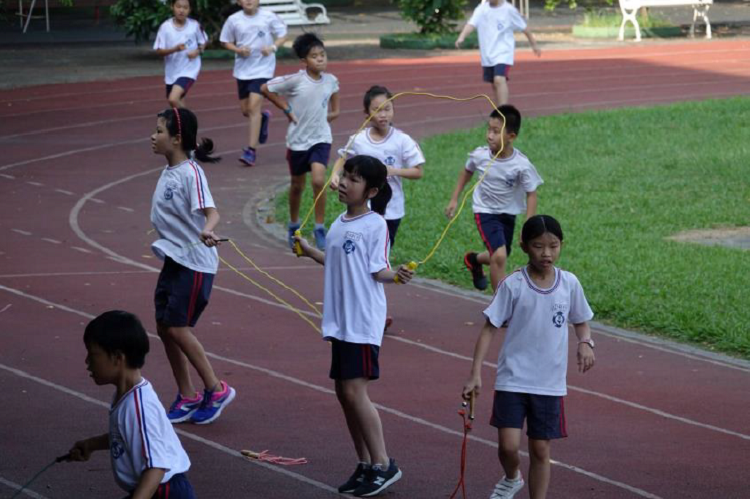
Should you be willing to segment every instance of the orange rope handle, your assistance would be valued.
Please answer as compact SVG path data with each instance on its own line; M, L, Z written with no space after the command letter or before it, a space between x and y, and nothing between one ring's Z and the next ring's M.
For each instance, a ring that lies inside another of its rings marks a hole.
M471 432L473 419L472 417L467 418L467 410L463 408L458 411L458 414L462 417L463 425L463 438L461 447L460 468L460 473L459 480L450 497L450 499L454 499L460 490L464 499L467 497L465 487L465 476L467 451L468 433Z
M251 460L263 461L268 463L287 466L307 464L308 460L304 457L300 458L289 458L280 456L276 456L268 453L268 450L264 450L258 453L250 450L242 450L241 453L246 459Z

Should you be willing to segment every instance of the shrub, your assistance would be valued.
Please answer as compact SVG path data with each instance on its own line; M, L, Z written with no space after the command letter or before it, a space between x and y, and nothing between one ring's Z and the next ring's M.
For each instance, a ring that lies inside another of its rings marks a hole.
M413 22L419 26L421 34L445 34L455 31L456 24L464 17L464 10L468 0L395 0L401 11L401 16L405 19Z

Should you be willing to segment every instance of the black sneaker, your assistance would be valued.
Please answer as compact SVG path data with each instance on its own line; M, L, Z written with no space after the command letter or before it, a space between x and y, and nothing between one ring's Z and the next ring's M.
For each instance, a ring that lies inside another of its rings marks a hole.
M380 466L376 465L367 470L363 482L352 494L357 497L370 497L378 495L401 478L402 472L395 463L394 459L390 458L388 470L382 470Z
M355 471L354 472L345 483L338 487L338 493L351 493L355 491L363 482L366 472L368 469L365 464L359 463Z
M483 271L482 266L477 260L477 253L471 252L467 252L464 257L464 263L466 267L472 274L473 282L474 287L479 290L485 290L488 284L487 279Z

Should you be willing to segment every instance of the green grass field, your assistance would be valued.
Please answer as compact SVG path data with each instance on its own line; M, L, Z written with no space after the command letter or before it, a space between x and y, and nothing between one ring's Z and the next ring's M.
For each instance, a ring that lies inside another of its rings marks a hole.
M693 343L750 359L750 251L669 241L665 238L683 230L750 225L750 121L750 98L735 98L646 108L634 108L532 118L525 120L515 146L531 158L546 183L539 189L539 212L559 218L565 234L565 245L558 265L578 275L598 321ZM391 259L393 263L424 259L447 222L442 213L469 151L484 144L484 124L473 129L430 138L421 143L427 160L424 179L406 182L407 215L403 220ZM464 251L483 249L473 221L470 201L431 261L418 269L418 274L471 289L471 279L462 262ZM327 224L344 209L334 194L328 198ZM524 265L524 255L515 242L508 269ZM287 196L277 198L277 220L287 220ZM311 205L311 189L306 190L304 210ZM516 229L516 242L522 222L519 218Z

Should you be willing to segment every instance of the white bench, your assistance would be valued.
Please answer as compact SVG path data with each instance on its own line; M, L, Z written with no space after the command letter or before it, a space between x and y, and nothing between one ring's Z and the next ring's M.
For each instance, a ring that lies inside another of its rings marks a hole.
M317 24L329 24L330 20L327 15L327 10L322 4L314 3L309 4L305 3L300 0L260 0L260 6L275 13L289 26L293 26ZM319 11L314 18L310 18L307 10L314 9Z
M630 21L633 25L635 29L635 41L641 41L641 36L640 27L636 17L638 12L641 7L654 7L687 6L692 6L694 11L693 20L690 30L690 36L693 37L695 32L695 25L698 18L702 18L706 24L706 39L712 38L711 33L711 26L707 15L710 5L713 4L713 0L619 0L620 8L622 12L623 18L618 37L620 41L624 40L624 32L626 23Z

